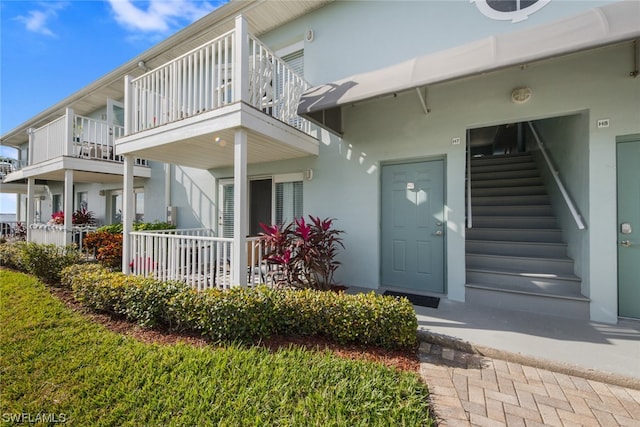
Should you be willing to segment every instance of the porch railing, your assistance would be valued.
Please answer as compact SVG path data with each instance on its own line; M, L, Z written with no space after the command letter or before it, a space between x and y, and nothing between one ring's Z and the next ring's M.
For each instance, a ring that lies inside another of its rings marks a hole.
M160 280L177 280L185 282L195 289L200 290L215 288L227 289L239 283L232 271L233 257L233 238L216 237L214 231L207 229L185 229L178 230L140 231L131 233L131 250L129 267L132 274L154 277ZM266 282L263 265L261 241L255 237L247 240L248 260L247 271L249 284L257 284Z
M0 224L0 238L11 240L23 240L26 238L27 230L24 222L18 221L2 221Z
M11 173L21 169L26 165L26 161L8 157L0 156L0 180Z
M98 227L86 226L75 226L70 229L66 229L61 225L36 224L32 224L29 226L30 230L30 236L29 240L32 242L46 244L53 244L57 246L65 246L65 236L68 244L75 244L81 251L83 248L83 241L87 234L96 230Z
M157 68L137 78L131 80L130 93L127 105L131 126L129 132L134 133L154 128L213 110L241 100L264 112L307 133L311 133L311 124L296 114L299 99L308 84L290 67L254 36L247 32L242 36L248 38L248 52L242 52L249 58L246 62L238 53L237 29L228 32ZM240 70L243 77L247 77L248 88L245 95L241 94L240 85L235 79L237 69L244 65L245 69Z
M68 154L67 149L69 138L67 134L66 121L66 116L63 116L33 131L32 135L33 145L30 144L31 156L31 160L33 164L41 162Z
M31 164L35 164L62 156L70 156L88 159L123 162L123 157L115 155L114 140L124 135L124 127L110 124L106 121L91 118L73 114L73 110L67 108L67 114L39 128L32 131L30 146L31 153ZM135 165L146 165L146 160L136 159Z

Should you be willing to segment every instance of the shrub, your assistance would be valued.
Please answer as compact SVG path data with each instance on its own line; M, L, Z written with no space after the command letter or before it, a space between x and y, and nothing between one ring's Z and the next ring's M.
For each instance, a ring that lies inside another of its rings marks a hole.
M307 224L303 217L283 227L277 225L271 226L261 225L264 231L261 235L268 254L267 261L278 264L282 273L276 278L277 284L286 285L302 288L310 288L324 290L329 290L334 283L333 276L340 263L335 259L339 247L345 248L339 235L343 232L332 228L333 219L321 219L310 215L311 224Z
M95 231L100 232L104 232L114 234L122 233L123 231L123 224L121 223L117 223L115 224L107 225L100 227Z
M170 223L162 222L147 222L143 223L133 223L133 231L159 230L175 229L176 227ZM103 226L97 229L97 231L102 232L106 232L114 234L123 233L123 223L118 223L114 224Z
M81 207L83 208L77 210L72 213L72 225L93 225L96 223L95 214L93 211L88 211L85 207Z
M97 261L105 267L115 269L120 269L122 260L122 234L115 234L105 231L95 231L87 234L83 242L84 247L90 251L94 251Z
M133 230L136 231L162 230L175 229L176 227L170 223L162 222L146 222L142 223L133 223Z
M20 241L16 242L8 242L0 245L0 265L13 269L25 272L26 268L23 261L24 253L25 242Z
M49 244L26 243L23 248L23 256L22 260L26 271L36 276L43 281L50 284L57 283L60 279L60 273L67 266L81 262L82 258L75 245L71 245L64 247L59 247Z
M229 291L211 290L197 293L181 282L163 282L149 278L112 273L103 268L94 266L72 266L63 272L63 285L72 287L77 300L94 309L119 314L144 326L165 325L172 329L199 332L214 341L248 341L268 337L275 334L308 336L321 335L341 343L356 343L381 346L389 348L414 346L416 342L417 320L412 306L408 300L378 295L374 293L353 295L331 292L319 292L315 290L278 290L265 287L247 288L235 288Z
M171 300L178 295L184 293L191 293L190 288L182 282L175 281L163 282L151 278L147 278L140 276L127 276L119 274L123 279L125 288L124 291L124 314L127 318L132 320L145 327L153 327L159 325L166 325L173 329L176 325L184 323L182 320L173 318L176 310L170 310Z

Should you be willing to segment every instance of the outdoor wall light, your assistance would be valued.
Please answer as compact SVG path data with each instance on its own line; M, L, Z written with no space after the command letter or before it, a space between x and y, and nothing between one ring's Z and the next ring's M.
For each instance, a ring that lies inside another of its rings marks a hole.
M511 99L513 103L519 104L523 104L529 101L532 95L532 90L527 87L519 87L512 90Z
M314 31L313 29L307 29L305 32L305 41L307 42L311 42L313 41L315 36Z
M137 66L145 72L149 71L149 68L147 67L145 62L141 60L141 61L138 62Z

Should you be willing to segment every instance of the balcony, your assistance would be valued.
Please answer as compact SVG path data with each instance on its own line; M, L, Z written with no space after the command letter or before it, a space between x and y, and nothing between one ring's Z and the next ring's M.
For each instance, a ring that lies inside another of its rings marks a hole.
M135 79L127 77L125 81L125 136L116 140L116 153L130 155L204 169L230 166L234 164L234 142L238 129L247 134L248 164L318 155L318 143L311 123L297 115L298 100L308 84L284 62L247 30L246 20L238 16L234 29Z
M151 237L132 232L133 217L132 202L125 197L133 191L132 160L134 156L201 169L211 169L233 166L235 215L233 239L213 239L203 246L216 245L213 252L198 249L201 257L210 259L204 264L209 271L204 275L209 286L219 286L225 279L227 284L245 286L254 280L246 272L251 259L248 246L247 165L319 155L319 143L310 122L297 116L297 104L308 84L267 47L248 31L248 24L242 16L237 16L234 29L137 78L125 77L125 136L116 140L116 154L125 156L123 235L123 273L149 274L134 264L130 265L130 259L152 262L153 271L179 271L185 268L164 260L165 254L149 251L157 243L138 243ZM164 250L170 244L164 241L157 246ZM161 236L172 241L176 237ZM188 241L177 245L188 246Z
M0 175L4 178L3 182L10 182L30 178L64 181L64 170L75 170L75 182L122 182L123 168L123 158L115 154L114 141L124 133L124 127L111 125L107 122L74 114L72 108L67 108L63 116L39 128L30 130L29 141L29 161L2 161ZM150 172L146 160L135 159L135 176L149 178Z

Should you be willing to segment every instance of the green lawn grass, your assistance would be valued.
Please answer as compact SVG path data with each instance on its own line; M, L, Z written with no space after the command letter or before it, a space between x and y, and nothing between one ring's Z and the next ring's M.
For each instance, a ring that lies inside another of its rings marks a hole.
M68 426L154 426L158 425L195 426L217 425L228 426L288 425L343 426L420 426L433 424L428 415L426 386L414 374L395 371L373 363L345 360L331 354L292 348L273 353L261 348L244 348L236 346L195 348L187 345L150 345L116 334L70 310L50 294L46 287L31 276L0 269L0 412L4 422L9 414L63 414Z

